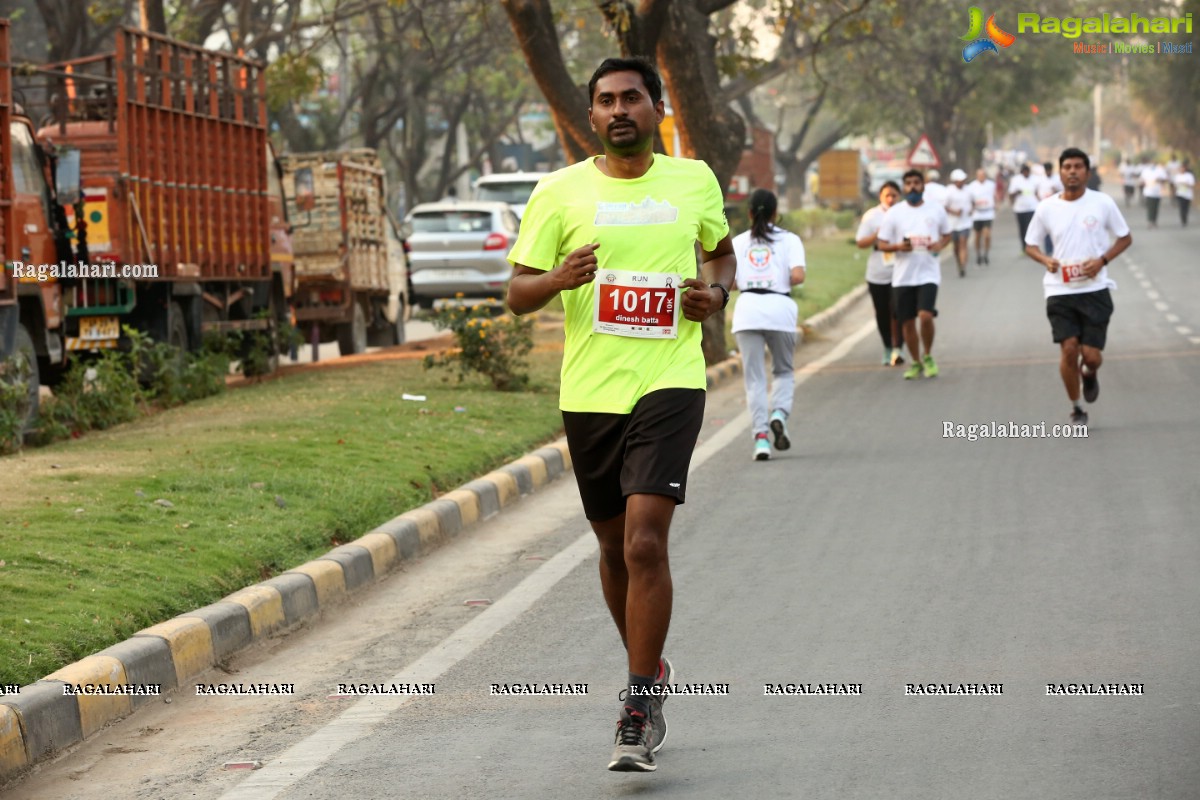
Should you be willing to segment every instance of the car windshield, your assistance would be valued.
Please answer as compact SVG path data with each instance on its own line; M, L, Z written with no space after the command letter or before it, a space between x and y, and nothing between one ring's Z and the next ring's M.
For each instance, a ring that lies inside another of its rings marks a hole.
M511 182L480 184L477 188L477 199L484 201L492 201L512 203L527 203L532 192L536 185L537 181L529 181L525 182Z
M437 211L416 213L412 217L413 231L417 233L448 233L482 232L491 230L491 211L453 210Z

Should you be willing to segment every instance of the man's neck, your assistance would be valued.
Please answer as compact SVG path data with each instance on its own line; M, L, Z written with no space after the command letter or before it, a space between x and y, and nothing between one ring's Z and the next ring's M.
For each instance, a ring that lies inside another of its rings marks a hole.
M1065 189L1061 193L1062 198L1067 201L1073 201L1082 197L1086 191L1086 187L1081 187L1075 190Z
M644 176L649 169L654 159L654 154L652 150L629 155L624 155L608 153L597 158L595 162L598 169L608 176L619 179L635 179Z

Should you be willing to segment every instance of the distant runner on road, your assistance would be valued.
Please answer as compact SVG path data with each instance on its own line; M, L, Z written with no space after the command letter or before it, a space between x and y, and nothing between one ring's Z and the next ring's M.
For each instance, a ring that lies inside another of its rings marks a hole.
M996 183L986 177L985 169L979 168L976 172L976 179L965 187L971 198L973 207L973 225L975 232L975 248L978 265L990 264L989 259L992 226L995 215L996 195Z
M1018 175L1013 177L1008 186L1008 192L1011 200L1011 204L1017 220L1020 246L1022 254L1024 253L1024 238L1030 221L1039 202L1037 195L1037 182L1031 175L1031 167L1027 164L1023 164Z
M913 362L904 373L904 379L911 380L922 374L930 379L940 373L931 353L934 337L937 293L941 278L938 254L951 240L949 220L943 207L923 202L923 174L918 170L910 170L903 175L904 202L895 204L887 213L878 235L880 250L897 254L892 283L897 315ZM919 335L917 323L918 316L920 320ZM922 344L925 354L922 360Z
M1195 177L1190 168L1189 162L1185 161L1181 166L1180 170L1174 178L1175 196L1179 210L1182 227L1187 227L1189 211L1193 201L1195 182Z
M895 313L895 303L891 285L894 265L896 257L895 253L884 253L879 248L878 233L887 212L895 203L900 195L900 188L896 182L888 180L882 186L879 193L880 204L864 213L856 234L856 246L862 249L871 248L866 267L866 280L874 308L877 328L883 343L883 366L894 366L904 363L902 352L903 339Z
M786 423L793 408L794 386L793 358L796 344L798 308L791 295L791 287L804 282L806 261L804 248L799 236L776 226L777 198L772 192L758 188L748 200L751 229L733 238L732 243L737 259L736 288L742 291L734 310L732 328L741 354L747 405L752 414L753 460L770 460L772 436L775 449L782 451L791 447ZM773 386L769 400L766 370L766 349L771 353Z
M966 173L961 169L954 169L949 176L953 184L948 188L945 206L951 227L954 253L959 276L965 278L965 267L968 259L970 234L972 227L973 203L970 195L965 189Z
M1132 239L1129 228L1114 200L1106 194L1085 188L1091 164L1086 153L1076 148L1068 148L1059 157L1059 171L1064 187L1062 192L1042 202L1037 208L1026 235L1026 253L1046 268L1043 280L1046 307L1054 342L1059 344L1061 352L1060 373L1072 406L1070 422L1086 424L1089 416L1079 404L1080 394L1089 403L1095 402L1099 393L1098 375L1113 307L1110 291L1116 285L1108 276L1107 265L1130 246ZM1053 241L1054 257L1044 255L1039 245L1047 235Z
M651 147L665 111L660 76L644 59L606 59L590 78L588 119L605 152L543 177L529 200L509 261L515 265L506 300L515 315L536 311L560 293L566 313L560 400L568 444L585 512L599 541L602 593L627 651L628 677L609 770L650 772L668 731L661 709L675 671L662 654L671 616L672 584L666 545L675 506L684 502L688 469L703 419L707 373L701 347L701 322L725 307L736 269L720 184L705 162L655 154ZM701 248L705 281L697 277L697 242Z

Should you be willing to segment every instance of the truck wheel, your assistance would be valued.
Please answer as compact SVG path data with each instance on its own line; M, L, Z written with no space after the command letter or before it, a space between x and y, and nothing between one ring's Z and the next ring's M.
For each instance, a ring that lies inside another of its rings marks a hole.
M182 353L188 351L189 347L186 319L181 304L173 300L168 307L167 332L167 343Z
M32 432L36 423L39 404L39 373L38 362L32 338L24 325L17 325L14 347L10 358L0 363L0 379L9 386L17 387L22 386L22 400L17 410L22 419L21 432L22 440Z
M345 356L364 352L367 346L367 319L361 303L355 301L353 306L352 321L348 323L342 323L337 326L337 337L340 355Z

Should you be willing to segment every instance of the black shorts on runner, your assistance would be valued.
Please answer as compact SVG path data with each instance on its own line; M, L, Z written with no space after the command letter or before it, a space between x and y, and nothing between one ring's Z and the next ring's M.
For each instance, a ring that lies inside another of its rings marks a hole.
M973 229L976 231L980 231L986 228L992 227L993 220L973 220Z
M930 283L917 286L909 286L893 287L893 295L895 302L895 314L898 322L902 324L908 320L917 318L919 311L927 311L936 316L936 299L939 285Z
M703 420L706 391L698 389L663 389L651 392L639 399L630 414L562 411L564 424L573 467L587 519L600 523L623 514L630 494L655 494L673 497L677 505L684 502L688 469Z
M969 229L953 230L952 233L952 241L956 242L965 239L969 239L970 231Z
M1046 310L1051 325L1054 343L1060 343L1070 338L1077 338L1081 344L1103 350L1105 345L1107 328L1114 309L1112 298L1108 288L1096 291L1051 296L1046 299Z

